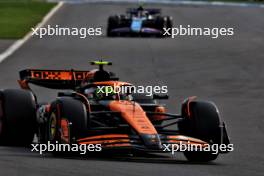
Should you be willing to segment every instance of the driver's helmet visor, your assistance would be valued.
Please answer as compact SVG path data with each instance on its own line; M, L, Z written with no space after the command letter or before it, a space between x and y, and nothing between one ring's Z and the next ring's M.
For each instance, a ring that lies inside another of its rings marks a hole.
M114 90L112 86L101 86L103 87L98 86L95 90L94 95L95 95L94 97L99 100L116 100L118 97L118 95Z
M134 87L132 86L122 86L118 87L110 86L98 86L96 87L91 87L87 89L85 89L84 93L85 93L88 99L103 100L132 100L132 96L131 95L134 90Z

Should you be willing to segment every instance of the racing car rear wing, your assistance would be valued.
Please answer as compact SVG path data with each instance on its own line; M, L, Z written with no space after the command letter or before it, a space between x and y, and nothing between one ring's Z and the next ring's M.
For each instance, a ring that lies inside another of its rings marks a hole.
M26 88L28 87L28 83L31 83L40 86L48 88L57 89L73 89L81 84L81 83L84 79L88 78L91 72L90 71L64 70L45 70L31 69L27 69L19 72L20 76L20 78L19 82L21 86L21 87Z
M159 9L144 9L144 11L146 11L151 15L160 14L161 12L161 10ZM137 14L139 10L137 9L139 8L128 8L126 12L132 14Z

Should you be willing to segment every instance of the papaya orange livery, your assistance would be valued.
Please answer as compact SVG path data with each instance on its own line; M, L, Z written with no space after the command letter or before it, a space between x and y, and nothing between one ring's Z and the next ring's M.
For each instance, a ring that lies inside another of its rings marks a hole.
M153 125L150 121L146 115L146 114L139 104L135 102L127 101L113 101L109 104L110 110L115 111L121 112L121 114L124 118L138 133L143 134L157 134L157 132Z
M114 73L104 70L104 66L112 65L112 63L104 61L96 61L91 63L93 65L98 65L98 69L84 71L76 70L50 70L28 69L20 71L20 78L19 82L21 89L14 89L0 90L0 133L1 143L8 145L30 145L34 136L38 136L38 142L47 144L49 141L66 144L91 145L101 146L103 152L115 149L124 151L132 155L136 151L140 151L148 153L157 152L162 153L174 150L173 146L182 144L187 145L192 145L196 148L205 148L214 144L221 145L229 145L230 143L224 123L220 118L218 109L214 103L206 101L201 101L194 97L187 98L182 104L180 114L167 113L165 106L158 101L165 98L167 99L168 95L149 95L142 93L116 91L126 86L134 86L131 83L119 80ZM58 94L50 103L39 103L37 94L30 88L30 84L34 84L40 86L53 89L61 89ZM211 161L217 158L217 155L210 151L203 152L183 151L186 158L191 161ZM21 107L21 103L23 108L17 108L15 113L12 112L14 107ZM220 151L217 153L226 153L229 151ZM104 89L104 86L110 87L110 89ZM62 89L70 89L65 91Z

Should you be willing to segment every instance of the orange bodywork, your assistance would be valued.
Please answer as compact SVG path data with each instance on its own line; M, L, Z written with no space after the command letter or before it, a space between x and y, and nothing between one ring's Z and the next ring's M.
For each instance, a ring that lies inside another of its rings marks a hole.
M102 144L104 146L130 146L130 139L129 135L125 134L105 134L103 135L93 136L84 138L77 140L79 144Z
M83 138L78 140L78 142L80 142L90 140L98 140L107 139L112 138L110 139L121 138L128 138L130 137L126 134L105 134L107 135L102 135L89 137Z
M80 144L104 144L102 145L106 144L119 143L128 143L131 141L128 139L118 139L114 140L106 140L100 141L102 140L98 141L94 141L84 142L80 142Z
M112 111L121 112L122 117L140 134L157 134L157 132L156 130L146 115L146 114L139 104L135 102L127 101L112 101L111 103L110 101L109 107Z
M133 145L131 142L131 138L133 138L133 134L132 136L130 136L126 134L106 134L102 135L94 136L84 138L77 140L79 144L101 144L105 147L128 147ZM204 147L208 146L208 143L202 140L195 138L187 136L181 135L169 135L167 136L161 135L161 141L162 143L171 144L190 144L199 146Z
M181 142L185 142L189 143L188 142L192 144L207 144L207 142L201 140L196 138L186 136L182 135L174 135L172 136L167 136L168 141L172 143Z
M61 119L61 139L68 143L69 143L69 123L67 119Z

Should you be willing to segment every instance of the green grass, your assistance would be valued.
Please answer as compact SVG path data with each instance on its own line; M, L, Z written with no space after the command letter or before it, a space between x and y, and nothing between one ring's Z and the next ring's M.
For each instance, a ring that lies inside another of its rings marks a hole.
M50 11L50 9L56 5L56 3L47 3L41 0L11 0L11 3L10 1L0 0L0 39L17 39L21 38L32 29L30 28L33 27L40 22L45 15L46 14Z

